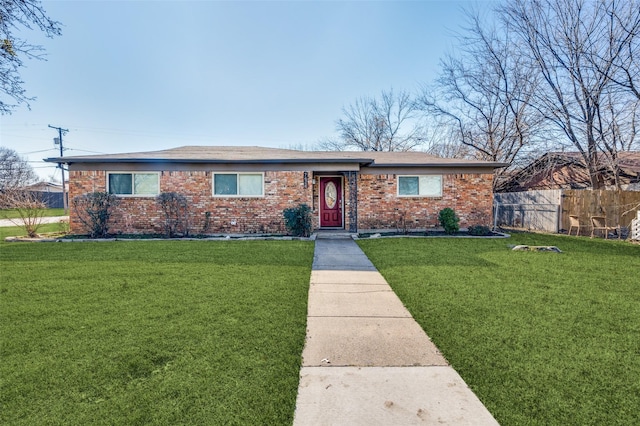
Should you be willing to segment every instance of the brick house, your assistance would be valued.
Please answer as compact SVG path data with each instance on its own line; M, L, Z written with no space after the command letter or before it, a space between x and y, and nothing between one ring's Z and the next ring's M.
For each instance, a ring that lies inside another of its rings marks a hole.
M126 234L162 233L164 221L155 196L165 192L176 192L186 196L190 203L190 234L284 233L283 210L304 203L313 208L313 229L334 229L350 231L397 229L424 229L438 226L437 213L445 207L452 207L460 216L460 227L491 223L493 170L506 164L477 161L439 158L418 152L322 152L253 147L188 146L167 150L137 153L49 158L44 161L67 164L69 171L69 198L96 191L113 193L122 198L112 217L110 232ZM72 232L81 234L86 232L72 208L70 222Z

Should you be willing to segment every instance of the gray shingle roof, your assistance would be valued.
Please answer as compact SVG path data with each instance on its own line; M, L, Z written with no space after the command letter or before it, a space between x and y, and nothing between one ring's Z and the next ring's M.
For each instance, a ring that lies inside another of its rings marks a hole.
M250 146L185 146L171 149L145 152L47 158L43 161L68 164L79 163L142 163L155 162L178 163L326 163L357 163L370 167L393 166L434 166L465 167L503 167L507 164L472 160L451 159L437 157L421 152L323 151L306 151Z

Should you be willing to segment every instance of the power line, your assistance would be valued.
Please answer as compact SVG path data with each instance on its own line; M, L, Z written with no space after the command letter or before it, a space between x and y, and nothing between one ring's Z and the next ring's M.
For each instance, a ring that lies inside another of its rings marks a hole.
M49 148L51 149L42 150L27 152L19 153L19 155L26 155L38 153L47 152L53 150L55 150L55 148Z

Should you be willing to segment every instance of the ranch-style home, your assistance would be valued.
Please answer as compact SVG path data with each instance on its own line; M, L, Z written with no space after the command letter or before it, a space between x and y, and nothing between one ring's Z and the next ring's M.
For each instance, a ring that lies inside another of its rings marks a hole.
M148 152L50 158L44 161L67 164L69 172L69 199L91 192L108 192L119 197L120 201L111 218L110 232L116 234L151 234L163 232L164 220L156 198L160 193L175 192L184 195L190 203L190 234L222 234L285 233L283 210L303 203L311 207L313 214L313 228L356 232L368 230L424 229L438 227L438 212L445 207L453 208L460 218L460 227L491 223L493 173L495 168L507 166L502 163L440 158L419 152L348 152L304 151L258 147L204 146L186 146L173 149ZM87 233L72 207L70 214L71 232L78 234Z

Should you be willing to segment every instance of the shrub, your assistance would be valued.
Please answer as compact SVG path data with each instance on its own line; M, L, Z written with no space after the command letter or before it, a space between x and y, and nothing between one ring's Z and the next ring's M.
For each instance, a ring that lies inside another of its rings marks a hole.
M33 238L37 236L37 232L42 223L42 219L46 211L46 205L35 192L24 190L6 190L2 195L4 201L11 205L14 211L18 214L18 218L10 219L15 225L23 228L29 237Z
M180 235L187 237L189 234L189 219L190 215L188 201L185 196L175 192L163 192L156 197L156 200L160 205L165 217L164 225L165 235L167 238L171 238Z
M468 228L468 232L470 235L477 236L486 236L491 234L491 230L488 226L482 225L473 225Z
M120 200L114 195L104 192L93 192L74 197L72 200L72 204L79 220L88 229L90 238L103 238L108 236L108 226L110 217L114 208L118 205Z
M309 206L305 204L301 204L297 207L284 209L283 213L286 229L295 236L308 237L310 234L312 225L311 220L311 210Z
M446 208L439 211L438 219L441 225L444 229L445 233L449 234L453 234L459 231L459 219L452 208Z

